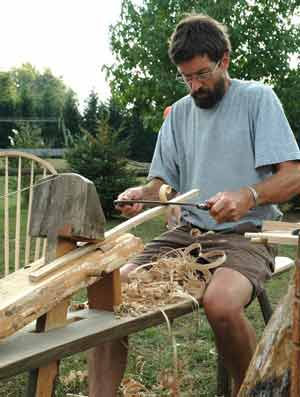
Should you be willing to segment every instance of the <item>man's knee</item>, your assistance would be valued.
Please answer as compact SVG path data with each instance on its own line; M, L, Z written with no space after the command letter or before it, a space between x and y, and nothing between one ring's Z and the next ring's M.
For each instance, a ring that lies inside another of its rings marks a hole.
M228 327L236 321L240 317L243 312L243 307L236 302L233 302L230 296L226 296L223 291L211 291L207 290L203 297L203 306L208 320L212 326L220 327L224 328Z

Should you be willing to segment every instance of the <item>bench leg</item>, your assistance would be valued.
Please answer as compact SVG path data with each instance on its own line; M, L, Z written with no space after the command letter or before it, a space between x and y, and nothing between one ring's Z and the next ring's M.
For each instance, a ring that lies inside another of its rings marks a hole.
M123 377L124 372L126 368L128 347L127 339L120 339L107 343L102 344L89 351L88 358L89 386L89 397L116 397L118 389ZM121 303L121 289L120 272L118 270L106 275L99 281L88 287L88 293L89 307L92 309L113 311L113 306Z
M265 323L266 324L267 324L271 317L273 313L273 310L266 292L264 289L257 297L262 313Z
M38 368L31 371L30 370L27 391L27 397L50 397L54 396L55 386L57 378L59 374L59 361L55 361L42 368ZM36 325L36 332L43 332L52 329L62 327L67 324L67 313L70 301L66 299L60 302L56 307L38 319ZM57 241L54 247L57 258L76 248L76 244L74 241L58 237Z
M50 363L46 366L30 371L27 392L27 397L52 397L54 393L56 381L59 374L59 361L55 361ZM59 327L65 325L67 320L67 312L69 304L69 298L57 305L53 310L41 317L37 320L37 327L36 332L42 332L50 329Z

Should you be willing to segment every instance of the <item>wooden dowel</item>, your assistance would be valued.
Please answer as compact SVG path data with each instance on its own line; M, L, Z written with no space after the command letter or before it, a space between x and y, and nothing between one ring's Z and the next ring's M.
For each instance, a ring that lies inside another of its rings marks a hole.
M298 240L297 236L293 235L289 232L276 232L272 231L274 232L259 232L257 233L247 232L244 234L245 238L256 239L255 242L258 242L257 238L258 239L264 239L268 241L268 243L273 244L297 245Z
M25 253L25 259L24 263L26 267L29 263L30 259L30 252L31 238L29 234L29 229L31 216L32 208L33 187L34 179L34 161L31 161L30 183L29 186L29 195L28 212L27 217L26 232Z
M17 181L16 212L16 217L15 238L15 270L18 270L20 266L20 236L21 214L21 182L22 176L21 172L22 166L22 159L23 158L19 157L18 162L18 172Z
M36 240L35 247L34 259L35 261L40 258L41 254L41 238L37 238ZM45 167L43 170L43 178L45 178L47 174L47 170Z
M9 199L8 193L9 195L9 186L8 181L9 177L8 166L8 157L5 157L5 178L4 199L4 250L5 272L5 276L9 274L9 260L10 256L9 249Z
M44 238L43 241L42 257L46 258L44 257L46 257L47 245L47 238Z

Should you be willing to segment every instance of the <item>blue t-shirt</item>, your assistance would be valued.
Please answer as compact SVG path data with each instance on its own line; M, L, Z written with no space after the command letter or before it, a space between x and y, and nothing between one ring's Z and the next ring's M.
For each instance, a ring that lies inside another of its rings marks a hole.
M300 159L300 151L283 111L281 103L271 88L258 82L244 81L233 79L225 95L219 103L210 109L202 109L196 106L190 94L181 99L172 106L172 111L163 124L159 134L148 178L160 177L177 191L183 193L195 188L200 189L200 194L192 201L202 202L219 192L226 191L236 191L245 186L258 183L275 172L275 164L287 161ZM240 223L249 222L260 225L263 219L278 219L281 214L276 205L263 205L249 211L239 222L228 222L221 224L217 224L207 211L184 207L182 215L183 224L187 222L203 228L213 230L229 229Z

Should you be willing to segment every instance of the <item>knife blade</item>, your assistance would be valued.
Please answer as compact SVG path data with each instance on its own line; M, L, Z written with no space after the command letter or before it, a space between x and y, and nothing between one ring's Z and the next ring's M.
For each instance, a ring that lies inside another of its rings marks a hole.
M171 205L188 206L203 210L209 210L209 207L207 203L194 203L174 202L169 202L171 201L163 202L158 201L140 200L114 200L114 204L119 206L130 205L137 203L146 204L144 205L153 206L166 206Z

